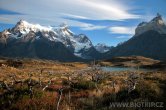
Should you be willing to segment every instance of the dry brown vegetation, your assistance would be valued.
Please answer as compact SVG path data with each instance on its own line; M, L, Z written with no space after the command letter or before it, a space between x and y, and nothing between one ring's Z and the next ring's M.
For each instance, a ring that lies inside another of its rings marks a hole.
M102 71L96 67L89 68L90 64L82 63L78 62L72 63L66 63L44 60L31 60L33 59L15 60L1 59L0 62L0 97L0 104L1 110L14 110L12 109L21 110L108 110L106 109L115 110L138 110L138 108L109 108L110 102L122 102L131 101L135 102L143 100L149 101L160 102L166 102L166 94L165 96L166 88L166 72L164 71L145 72L139 71L132 72L128 71L114 72L106 72ZM162 108L145 108L148 110L161 110L166 108L164 107Z
M136 67L151 68L164 68L166 65L166 64L158 60L155 60L153 59L140 56L131 56L127 57L116 57L108 60L104 60L103 62L103 60L98 62L100 65L107 66L116 66L131 67Z

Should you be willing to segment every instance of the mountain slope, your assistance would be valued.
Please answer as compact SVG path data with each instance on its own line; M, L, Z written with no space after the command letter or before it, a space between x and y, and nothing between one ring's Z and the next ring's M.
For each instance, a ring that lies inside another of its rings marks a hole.
M147 26L145 23L141 30L140 26L139 24L136 30L136 35L132 37L132 38L125 42L112 49L107 53L106 57L108 58L120 56L133 56L131 55L139 56L137 55L141 56L148 57L161 60L166 60L166 35L165 33L166 31L164 31L166 26L162 24L157 24L162 20L161 16L157 16L148 23L147 22ZM148 26L150 25L151 27ZM139 32L138 30L139 27ZM145 28L146 27L148 28Z
M44 40L39 40L31 41L33 40L26 42L20 42L16 40L7 41L11 43L9 43L6 45L1 43L0 55L2 56L9 57L17 57L36 58L47 59L63 61L82 61L82 59L75 56L65 47L62 43L58 42L47 41L43 39Z

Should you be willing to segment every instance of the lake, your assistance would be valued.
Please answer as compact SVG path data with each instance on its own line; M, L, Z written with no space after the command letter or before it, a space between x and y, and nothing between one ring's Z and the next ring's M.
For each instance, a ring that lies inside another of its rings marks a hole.
M141 68L137 69L139 68L129 67L102 67L100 68L104 71L114 72L123 71L140 71L147 72L156 71L153 69L149 69Z

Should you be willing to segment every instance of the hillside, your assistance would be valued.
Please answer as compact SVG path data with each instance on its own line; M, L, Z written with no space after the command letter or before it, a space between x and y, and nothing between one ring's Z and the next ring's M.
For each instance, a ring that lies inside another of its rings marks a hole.
M109 58L121 56L131 56L133 55L138 56L142 56L151 58L159 60L164 60L166 61L166 26L163 21L160 15L156 16L158 17L153 18L150 22L146 23L140 23L136 29L135 35L130 39L127 41L123 43L118 45L119 46L112 48L108 53L107 51L106 57Z

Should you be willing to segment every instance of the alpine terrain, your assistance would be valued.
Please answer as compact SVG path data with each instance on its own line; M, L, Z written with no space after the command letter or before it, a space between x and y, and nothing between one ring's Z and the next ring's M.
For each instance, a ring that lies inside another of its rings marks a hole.
M107 51L107 58L110 58L120 56L133 56L131 55L138 56L142 56L156 59L161 60L166 60L166 26L163 20L161 15L160 14L156 14L158 15L150 21L148 22L143 22L139 24L135 30L135 34L132 38L125 42L121 44L116 47L112 48L108 53Z
M72 61L76 60L75 61L83 59L89 59L98 58L100 57L100 53L95 49L92 43L87 36L83 34L77 35L76 35L72 32L71 32L66 24L63 24L58 27L48 27L42 26L38 24L33 24L26 22L28 21L21 20L11 29L7 29L0 33L0 54L1 56L12 57L24 57L37 58L50 59L57 60Z

